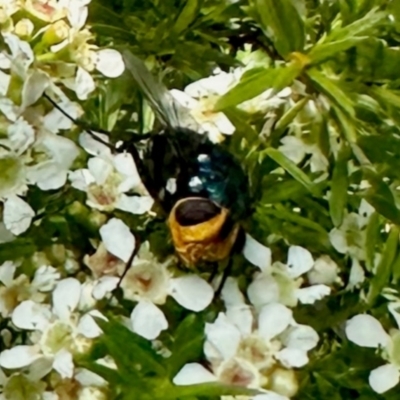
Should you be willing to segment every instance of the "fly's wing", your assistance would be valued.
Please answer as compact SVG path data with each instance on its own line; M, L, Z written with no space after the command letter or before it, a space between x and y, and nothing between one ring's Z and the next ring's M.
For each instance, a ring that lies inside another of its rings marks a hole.
M147 68L143 62L129 51L125 50L123 53L124 62L127 69L132 75L133 79L137 82L150 104L156 114L162 123L168 127L173 128L184 127L197 130L198 125L190 115L189 110L177 103L169 91L162 83L157 81Z

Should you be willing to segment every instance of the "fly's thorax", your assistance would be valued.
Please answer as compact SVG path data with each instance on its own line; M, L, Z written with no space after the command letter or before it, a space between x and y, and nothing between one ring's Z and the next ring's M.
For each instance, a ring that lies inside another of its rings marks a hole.
M177 252L185 264L189 266L193 266L202 261L220 261L228 257L232 250L238 236L239 229L239 225L234 223L230 218L229 210L218 205L211 200L199 197L189 197L191 198L182 199L177 202L170 213L168 222L171 233L174 246Z

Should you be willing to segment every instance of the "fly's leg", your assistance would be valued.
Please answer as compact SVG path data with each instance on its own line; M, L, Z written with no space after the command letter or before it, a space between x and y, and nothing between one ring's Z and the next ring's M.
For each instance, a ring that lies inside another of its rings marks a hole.
M210 283L213 281L217 274L219 269L219 264L216 262L210 264L211 273L207 281Z
M43 93L43 97L47 99L53 106L55 108L60 112L68 119L72 122L77 126L85 130L93 139L115 151L120 152L126 150L123 148L117 148L111 144L103 140L91 129L86 126L81 122L74 118L70 115L58 104L51 97L45 93ZM130 142L138 142L142 140L150 138L152 135L151 131L150 133L139 134L135 133L131 133ZM105 130L96 128L96 132L97 132L109 135L111 133Z
M232 255L223 271L222 277L219 285L216 291L215 290L214 298L219 297L220 294L226 281L232 270L233 265L234 261Z
M124 270L119 280L117 285L114 290L118 290L120 288L122 281L131 267L134 259L136 256L140 248L141 244L141 240L137 237L135 237L135 245L131 255L127 262L126 262Z

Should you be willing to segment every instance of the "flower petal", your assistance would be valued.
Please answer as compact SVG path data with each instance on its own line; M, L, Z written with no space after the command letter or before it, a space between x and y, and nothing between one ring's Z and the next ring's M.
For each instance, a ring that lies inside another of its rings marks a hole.
M139 335L149 340L157 339L162 330L168 329L168 322L165 317L162 311L156 306L152 303L145 301L140 301L137 305L132 312L130 317L132 325L132 330Z
M381 346L385 347L388 343L390 338L383 328L381 324L378 320L371 316L366 314L359 314L348 320L346 323L345 331L348 339L358 345L358 346L374 348Z
M5 286L10 286L14 278L14 276L17 266L14 262L10 261L5 261L0 267L0 282Z
M188 363L182 367L182 368L173 379L173 383L176 385L190 385L216 381L217 379L212 373L200 364L196 363Z
M241 338L241 334L238 328L228 319L224 313L220 312L216 320L212 323L206 323L205 329L205 333L208 341L218 350L221 355L223 359L228 359L234 356L237 350Z
M53 367L60 375L63 379L66 378L72 378L74 370L74 366L72 354L68 351L64 349L61 349L55 356L55 358L53 363Z
M307 364L309 360L306 351L298 349L290 348L286 348L276 353L275 358L279 360L284 367L289 368L298 368L302 367Z
M100 229L100 235L108 252L109 252L122 260L122 261L127 262L132 254L134 250L135 246L135 238L131 232L126 224L121 220L116 218L112 218L104 225Z
M34 143L35 139L35 132L33 127L27 121L20 117L12 124L8 126L7 132L11 145L12 150L18 154L22 154Z
M78 305L81 293L81 284L77 279L73 278L67 278L60 281L53 292L53 311L60 319L64 319L69 318L70 314Z
M226 307L236 306L245 304L244 297L240 290L239 291L238 283L236 279L229 276L226 280L221 292L221 296L224 302Z
M314 263L313 257L310 252L306 249L302 247L298 246L290 246L288 253L288 259L287 264L289 268L290 272L292 278L296 278L309 271L313 267Z
M88 154L95 156L111 157L111 149L106 145L101 143L85 132L82 132L79 137L79 143L84 149ZM103 134L93 131L94 135L98 137L107 144L109 140L107 135Z
M244 256L249 262L263 270L271 266L271 250L267 247L263 245L250 236L251 235L246 234L246 238L245 245L243 251Z
M106 386L107 382L100 376L93 372L84 368L78 368L74 376L74 379L78 381L82 386L93 386L97 387Z
M299 300L302 304L313 304L317 301L327 296L331 293L331 288L327 286L322 284L317 284L319 285L314 285L309 287L297 289L296 291L296 295Z
M239 329L243 336L250 335L252 331L253 323L253 315L250 306L245 304L241 304L243 305L238 305L227 307L226 314L227 318Z
M94 298L94 299L99 300L103 299L106 295L107 293L111 292L116 288L120 278L118 277L106 276L99 278L98 282L94 288L92 294Z
M203 279L196 275L188 275L177 278L171 279L170 294L181 306L189 310L197 312L204 310L212 301L214 294L213 287Z
M14 310L12 316L12 321L15 326L21 329L32 330L42 330L48 325L51 318L52 314L48 306L36 303L31 300L27 300L20 303Z
M9 350L4 350L0 355L0 366L4 368L11 369L22 368L28 366L36 360L41 357L38 346L18 345Z
M121 55L118 51L111 49L104 49L97 52L97 56L96 69L105 76L111 78L115 78L121 75L125 71L125 66Z
M87 338L95 338L101 335L102 331L96 323L93 316L107 320L98 310L93 310L88 313L82 316L82 317L79 321L77 328L77 331Z
M293 318L292 316L292 312L290 309L279 303L272 303L264 306L261 310L259 317L258 325L260 334L267 339L271 339L280 334L288 327Z
M47 292L53 290L61 276L60 272L54 267L50 266L43 265L37 269L35 273L34 278L31 285L39 291L43 292Z
M261 275L251 282L247 289L247 294L250 301L257 309L267 304L278 302L280 294L279 287L277 283L273 277L269 275Z
M49 84L50 80L48 75L42 71L38 70L33 70L26 79L23 86L22 91L22 102L21 106L24 108L34 104L42 95L44 91L45 91Z
M318 334L311 326L305 325L296 325L290 329L288 333L284 335L282 341L285 346L289 348L302 349L300 350L307 351L313 349L317 345L319 338Z
M251 400L290 400L288 397L280 395L280 394L270 391L265 391L269 393L261 394L257 395L251 398Z
M89 72L82 68L78 67L76 76L75 81L74 89L79 100L85 100L88 98L89 94L93 92L95 89L95 83L92 77Z
M400 373L397 367L391 364L386 364L375 369L370 372L369 379L369 383L372 389L377 393L381 394L389 390L398 384L400 379Z
M153 206L154 202L153 198L149 196L128 196L122 193L114 206L119 209L136 215L140 215L150 211Z
M27 203L19 197L14 195L10 195L6 200L4 204L3 218L6 228L15 235L18 235L26 231L30 226L33 218L35 214L33 210L28 203Z

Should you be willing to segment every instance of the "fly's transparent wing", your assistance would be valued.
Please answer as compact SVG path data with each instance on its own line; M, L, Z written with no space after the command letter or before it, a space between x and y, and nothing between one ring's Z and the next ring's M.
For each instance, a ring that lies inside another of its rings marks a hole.
M133 79L137 82L150 104L156 114L162 123L169 127L174 128L183 127L196 130L198 125L190 115L190 111L175 101L173 97L166 87L162 83L157 81L147 68L143 62L129 51L123 51L123 56L127 70L132 74Z

